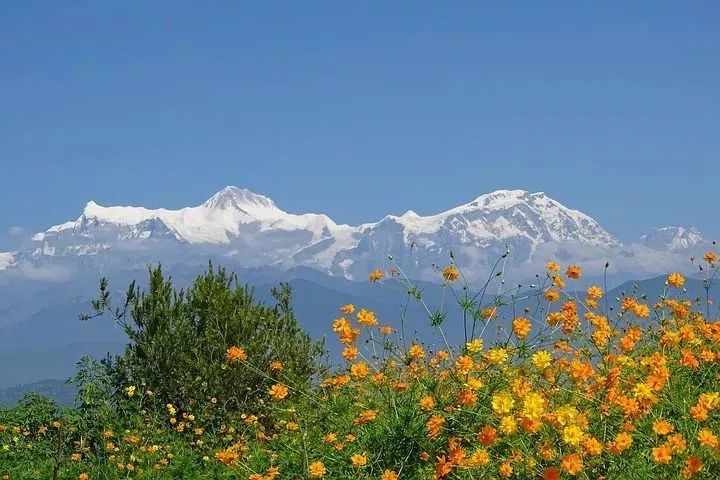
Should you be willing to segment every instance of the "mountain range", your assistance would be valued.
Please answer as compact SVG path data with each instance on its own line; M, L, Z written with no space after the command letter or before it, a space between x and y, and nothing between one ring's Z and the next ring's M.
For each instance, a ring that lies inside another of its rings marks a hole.
M141 267L149 262L203 264L210 258L241 267L271 267L284 270L300 267L313 268L331 276L354 280L364 279L372 269L393 263L410 269L417 278L433 279L435 266L447 263L452 250L460 264L469 265L466 272L471 278L486 275L491 265L508 249L510 253L510 264L521 271L525 267L536 268L539 261L554 258L562 261L618 257L635 267L631 259L648 255L647 250L666 253L703 247L709 243L696 228L674 227L655 228L636 242L624 245L587 214L568 208L542 192L532 193L522 190L501 190L483 195L468 203L434 215L422 216L410 211L398 216L388 215L379 221L355 226L336 223L326 215L313 213L295 214L282 210L269 197L228 185L200 205L176 210L118 206L103 207L90 200L77 219L56 225L34 235L27 245L15 252L0 253L0 270L22 272L67 272L80 267L101 270Z

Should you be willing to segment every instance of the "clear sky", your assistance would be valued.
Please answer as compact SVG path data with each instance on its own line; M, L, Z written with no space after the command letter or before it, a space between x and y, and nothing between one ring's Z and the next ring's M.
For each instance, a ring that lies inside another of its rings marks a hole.
M173 208L200 203L224 185L235 184L272 197L280 207L292 212L324 212L341 223L359 223L412 209L423 215L442 211L499 188L539 190L596 218L609 231L624 240L633 240L652 226L688 223L717 236L720 158L720 4L711 1L643 2L445 2L387 1L264 2L31 1L0 3L0 246L13 242L10 232L33 231L77 217L86 201Z

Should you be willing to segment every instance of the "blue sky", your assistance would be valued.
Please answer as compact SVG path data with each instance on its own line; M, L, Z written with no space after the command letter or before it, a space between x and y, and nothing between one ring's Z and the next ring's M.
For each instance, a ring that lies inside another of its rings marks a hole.
M717 217L720 153L720 8L716 2L534 2L340 2L0 2L0 247L12 245L21 230L34 231L77 217L86 201L174 208L199 203L227 183L269 195L284 209L295 212L322 211L343 224L370 221L411 208L424 215L444 210L498 188L518 188L543 191L571 207L586 211L620 239L633 240L653 225L694 224L712 235L720 234Z

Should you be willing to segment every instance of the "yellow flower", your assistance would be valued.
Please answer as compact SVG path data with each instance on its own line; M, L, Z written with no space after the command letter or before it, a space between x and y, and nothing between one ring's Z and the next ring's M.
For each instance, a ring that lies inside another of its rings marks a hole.
M430 395L425 395L420 399L419 403L420 407L424 410L430 410L434 408L435 407L435 403L434 398Z
M136 389L136 387L134 386L130 386L126 388L125 391L128 397L130 397L134 396Z
M515 402L512 396L509 392L505 391L501 391L493 395L491 402L492 407L496 414L505 414L510 413L513 407Z
M355 309L354 305L352 304L345 304L347 305L343 305L340 309L341 312L346 314L350 314L354 313Z
M584 432L578 426L573 424L568 426L563 429L562 436L564 441L568 444L572 446L576 446L580 444L584 436Z
M353 467L358 468L365 466L367 462L367 455L368 454L365 453L361 454L355 454L351 456L351 460L353 465Z
M683 275L679 273L675 272L670 274L667 279L667 283L672 287L682 287L685 283L685 279Z
M315 461L309 464L309 474L310 478L322 478L326 473L326 469L322 461Z
M78 480L89 480L89 478L90 478L88 474L83 472L78 476ZM9 480L9 477L8 478Z
M495 348L487 351L484 355L484 357L489 363L498 365L503 363L507 361L508 357L507 351L503 348Z
M359 353L357 347L353 346L348 346L343 349L342 355L347 361L351 361L356 359Z
M471 354L475 354L478 353L483 350L484 346L483 340L478 338L466 343L466 347L467 351Z
M533 364L537 369L541 370L545 370L551 365L552 361L552 357L548 351L544 350L540 350L532 355L531 360Z
M523 399L523 410L522 412L523 416L531 420L540 420L545 412L546 401L540 393L531 392Z

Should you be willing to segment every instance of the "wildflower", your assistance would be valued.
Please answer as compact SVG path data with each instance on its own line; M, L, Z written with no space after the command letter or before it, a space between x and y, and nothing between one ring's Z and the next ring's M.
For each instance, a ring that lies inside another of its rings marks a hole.
M248 357L244 349L240 347L234 346L227 349L226 353L226 357L229 362L242 361L246 361Z
M371 283L375 283L377 281L382 279L384 275L383 276L383 272L379 269L376 269L369 274L369 278Z
M571 475L577 475L582 471L583 467L583 461L581 456L577 454L568 454L563 457L561 462L563 470Z
M519 340L524 340L530 332L532 327L531 322L527 318L521 317L517 317L513 322L513 331Z
M665 420L660 419L653 422L653 430L656 434L661 435L667 435L673 432L674 428L672 424Z
M502 433L506 435L510 435L516 432L518 427L517 422L514 417L510 415L505 415L507 416L502 417L500 422L499 429Z
M457 268L453 265L448 265L443 271L443 278L448 281L454 281L458 278L459 274L459 272Z
M350 372L352 377L357 380L364 378L369 374L369 370L368 366L365 362L361 361L354 364L350 366Z
M453 466L453 462L448 459L444 456L437 457L437 461L435 469L435 479L441 479L447 477L452 472Z
M495 348L487 351L484 355L484 357L489 363L498 365L503 363L507 361L508 357L507 350L503 348Z
M559 480L561 479L561 475L560 470L555 467L549 467L544 470L543 475L543 480Z
M416 360L425 357L425 352L422 346L417 344L413 344L408 350L407 354L410 359L414 359Z
M434 398L430 395L425 395L420 399L419 403L420 407L424 410L432 410L435 406L435 402Z
M470 342L466 342L466 347L467 351L471 354L475 354L480 352L484 348L484 344L482 339L476 338L478 339L474 339Z
M538 393L533 392L524 397L522 414L526 418L532 420L540 420L545 411L546 400Z
M215 457L218 461L226 465L229 465L234 463L239 459L239 455L236 451L229 449L216 452Z
M514 400L509 392L503 391L493 395L491 403L493 410L498 414L505 414L509 413L512 409L514 405Z
M344 348L342 352L342 356L348 361L352 361L356 359L359 353L358 348L354 346L348 346Z
M270 362L269 367L271 371L277 371L275 372L283 371L284 367L283 363L280 361L277 360Z
M383 472L383 473L380 478L380 480L398 480L398 476L394 471L387 469Z
M551 365L552 361L552 356L545 350L541 350L532 355L531 360L534 366L539 370L545 370Z
M574 279L579 279L581 276L582 272L581 267L580 267L576 265L571 265L567 268L566 272L566 276L569 278Z
M286 386L280 383L277 383L271 387L269 391L269 395L275 400L281 400L287 397L289 390Z
M128 397L130 397L134 396L136 389L136 387L134 386L130 386L125 388L125 391Z
M497 436L496 429L490 426L487 426L482 429L478 435L478 441L483 445L487 446L491 446L494 442Z
M488 320L493 318L496 316L497 310L495 307L490 307L481 310L481 318L484 320Z
M445 422L445 420L440 414L436 414L431 416L427 423L427 427L429 432L427 436L432 439L437 437L439 435L442 428Z
M455 367L457 371L460 375L467 375L472 370L474 366L474 362L472 358L464 355L457 358L455 363Z
M352 304L345 304L347 305L343 305L340 309L341 312L348 315L354 313L355 309L354 305Z
M87 473L83 472L78 476L78 480L89 480L90 477L89 476ZM8 478L9 480L9 477Z
M551 272L558 272L560 269L560 265L559 265L556 263L551 261L547 261L546 264L546 268Z
M667 283L672 287L678 287L676 288L682 287L685 283L685 279L683 275L679 273L675 272L670 274L667 279Z
M351 456L351 459L353 467L358 468L365 466L367 462L367 455L368 454L365 453L361 454L355 454Z
M668 464L672 459L672 452L670 448L666 446L661 446L652 449L652 457L655 462L661 464Z
M584 432L578 426L573 424L566 427L563 430L562 436L564 441L568 444L572 446L576 446L580 444L584 436Z
M603 290L598 286L593 285L588 288L586 292L587 297L592 300L599 300L602 298L603 294Z
M310 478L321 478L326 474L326 469L322 461L315 461L311 463L308 468Z
M718 262L718 255L714 252L711 251L704 254L703 258L710 266L714 267Z
M559 296L560 296L558 291L550 289L549 289L544 292L544 295L545 299L549 302L555 302L559 300Z
M513 471L513 467L512 467L511 463L506 461L501 464L498 470L499 474L504 477L508 478L512 475Z
M382 326L384 327L380 327L379 330L383 335L388 335L392 333L392 328L388 326Z
M378 414L377 410L366 410L359 414L358 418L357 418L354 423L360 425L368 423L376 419Z
M375 316L374 312L362 309L357 313L358 322L362 325L368 327L372 327L377 326L378 322Z
M716 435L712 431L708 429L701 429L698 433L698 441L701 446L710 447L716 447L718 444L718 439Z
M691 455L686 458L685 469L686 475L689 476L699 472L703 468L703 463L701 459L696 456Z

